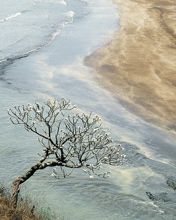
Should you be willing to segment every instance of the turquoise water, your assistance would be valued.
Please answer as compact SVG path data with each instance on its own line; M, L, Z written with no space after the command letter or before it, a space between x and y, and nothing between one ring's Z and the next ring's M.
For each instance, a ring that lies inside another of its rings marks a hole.
M83 64L84 57L88 55L111 40L114 31L118 30L119 25L118 16L113 4L109 1L101 0L91 0L87 1L75 0L64 1L52 0L42 0L15 1L9 0L2 3L0 9L0 105L0 179L9 186L14 178L22 173L38 159L37 153L41 151L39 144L33 136L19 128L15 128L8 120L7 109L16 104L30 103L52 97L69 99L80 108L86 112L94 112L102 117L104 124L115 139L125 148L126 160L121 167L107 167L111 172L111 177L107 179L92 179L80 173L73 173L71 178L57 180L51 176L52 170L46 170L37 174L23 187L22 192L30 195L43 206L49 206L58 215L64 215L65 219L78 220L125 220L174 219L176 214L175 204L172 200L168 202L151 202L146 196L145 192L150 191L154 193L167 192L170 196L172 192L166 184L167 177L175 175L176 138L168 133L143 121L123 108L115 97L96 83L94 71Z

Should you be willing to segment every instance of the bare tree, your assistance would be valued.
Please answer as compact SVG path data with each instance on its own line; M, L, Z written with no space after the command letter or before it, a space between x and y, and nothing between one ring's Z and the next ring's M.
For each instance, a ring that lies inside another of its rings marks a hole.
M98 169L100 169L102 163L113 165L117 165L120 163L122 156L120 146L114 146L110 137L102 127L100 119L98 116L87 115L78 111L75 107L71 105L69 101L62 99L61 101L53 100L43 104L35 103L33 106L29 105L16 106L8 111L11 122L16 125L22 125L28 131L37 135L40 143L43 147L43 152L40 160L23 175L16 178L12 185L12 203L16 208L20 189L20 185L29 179L36 171L44 169L47 167L53 167L57 166L60 167L65 178L66 174L66 169L72 170L73 169L86 167L86 170L93 172Z

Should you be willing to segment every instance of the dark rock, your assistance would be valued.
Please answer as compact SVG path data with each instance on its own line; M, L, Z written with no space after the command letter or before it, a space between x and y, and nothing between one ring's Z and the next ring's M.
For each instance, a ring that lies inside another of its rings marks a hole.
M169 177L167 181L167 185L173 189L174 190L176 190L176 177L172 177L174 176L170 177Z

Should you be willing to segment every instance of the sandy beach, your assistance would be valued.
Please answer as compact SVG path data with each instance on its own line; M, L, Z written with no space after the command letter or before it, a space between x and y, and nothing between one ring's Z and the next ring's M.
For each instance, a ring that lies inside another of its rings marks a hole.
M99 49L93 54L84 59L86 64L94 68L97 73L97 81L109 90L113 95L117 97L122 104L131 111L145 119L145 120L163 128L176 132L176 4L175 0L114 0L120 13L120 31L116 33L113 40L103 48Z

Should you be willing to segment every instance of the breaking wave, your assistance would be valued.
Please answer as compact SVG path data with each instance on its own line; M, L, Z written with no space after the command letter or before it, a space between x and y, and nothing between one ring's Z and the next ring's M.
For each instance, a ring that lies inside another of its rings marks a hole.
M2 42L8 39L5 44L0 45L0 72L1 78L5 71L6 67L12 64L17 60L28 57L31 54L37 52L41 49L51 44L61 33L66 26L74 22L74 18L80 17L79 11L76 11L78 7L75 6L75 3L71 5L71 0L68 5L67 1L63 0L49 2L45 1L37 1L33 2L33 5L19 12L13 13L12 14L0 19L0 29L2 25L2 27L5 31L4 32L4 36L0 37L0 41ZM86 6L83 2L78 0L77 2L79 5ZM16 36L12 36L11 29L14 29L12 33L16 32ZM46 6L50 9L51 10L46 10ZM81 16L85 16L86 14L82 13ZM41 17L39 18L38 14L41 14Z
M13 14L9 16L2 19L0 19L0 22L4 22L17 17L18 15L19 17L22 13L23 12L20 12Z

